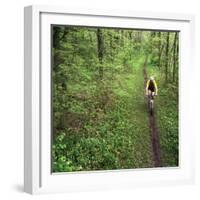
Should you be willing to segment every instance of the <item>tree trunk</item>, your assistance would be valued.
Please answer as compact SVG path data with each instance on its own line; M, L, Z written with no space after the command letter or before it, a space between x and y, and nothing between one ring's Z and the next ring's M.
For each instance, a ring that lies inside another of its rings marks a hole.
M154 41L153 41L155 36L155 32L153 31L151 31L150 36L150 46L151 44L150 49L152 53L153 51L153 47L154 43L153 45Z
M166 46L165 57L166 58L165 61L165 80L167 83L168 77L168 71L169 57L169 34L171 33L167 32L166 42Z
M114 56L113 51L113 43L112 32L108 32L109 38L109 45L110 59L113 64L114 59L112 58L114 58L113 54Z
M158 58L158 66L160 70L161 68L161 56L162 54L161 43L162 45L161 40L161 32L158 33L159 40L158 49L159 53Z
M61 31L60 27L55 26L54 28L53 26L53 48L59 49L60 47L60 29Z
M177 31L174 36L173 50L173 83L175 81L176 67L176 49L177 35Z
M104 78L103 77L103 53L104 49L103 40L103 35L102 30L98 28L97 31L97 42L98 54L99 64L100 62L99 71L100 79Z
M150 34L150 52L149 52L151 56L150 57L150 62L154 64L156 63L154 63L155 59L154 61L155 53L155 49L154 51L155 45L155 40L154 39L156 35L156 32L155 31L151 31Z
M125 30L121 29L120 34L120 44L119 44L122 48L124 45L124 31Z

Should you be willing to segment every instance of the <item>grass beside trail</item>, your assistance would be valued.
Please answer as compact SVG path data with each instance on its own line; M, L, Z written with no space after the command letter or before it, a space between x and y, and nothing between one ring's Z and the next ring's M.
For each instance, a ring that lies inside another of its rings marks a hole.
M106 84L94 87L88 93L84 93L84 84L81 91L74 86L73 86L71 90L76 90L76 94L78 97L75 104L70 105L74 113L80 113L78 114L70 114L68 123L68 127L60 131L55 138L54 143L60 145L53 145L53 157L55 158L53 164L53 170L57 172L67 171L92 170L121 169L142 168L153 167L152 149L151 142L151 136L149 126L149 122L146 104L144 100L144 83L143 70L144 58L140 56L140 59L133 60L128 71L124 71L115 75L110 85ZM106 98L106 105L102 108L98 106L98 102L104 102ZM85 87L88 89L87 84ZM104 91L110 91L108 93Z
M128 151L126 143L123 147L123 151L128 153L128 157L127 161L130 162L130 165L126 165L126 160L124 168L134 168L151 167L153 166L152 161L151 140L150 135L149 122L147 112L147 108L144 99L144 83L143 70L144 58L142 58L136 62L133 67L132 73L130 73L120 77L116 82L116 87L114 90L117 95L121 94L118 99L118 101L116 104L116 110L118 110L122 119L121 121L127 121L128 126L124 126L124 130L118 133L123 138L130 142L129 150ZM126 128L129 127L129 129Z
M163 167L167 167L178 166L178 157L179 153L178 144L178 137L179 139L178 132L178 87L174 87L170 82L166 84L165 81L164 77L162 77L160 72L152 66L149 63L148 66L147 71L148 75L154 75L156 79L158 86L158 95L155 100L155 104L156 118L159 138L161 157L161 162Z

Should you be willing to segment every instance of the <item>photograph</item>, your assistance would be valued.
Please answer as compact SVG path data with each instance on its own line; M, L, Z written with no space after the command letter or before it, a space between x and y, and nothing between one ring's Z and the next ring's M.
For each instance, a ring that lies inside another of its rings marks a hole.
M57 25L51 24L51 31L51 137L51 173L88 171L138 169L179 167L179 31L169 30L157 30L109 27L97 27L70 25Z

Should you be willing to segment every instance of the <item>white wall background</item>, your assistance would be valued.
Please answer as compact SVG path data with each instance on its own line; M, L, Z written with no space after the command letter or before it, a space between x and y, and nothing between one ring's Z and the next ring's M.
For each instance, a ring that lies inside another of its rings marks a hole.
M115 9L145 11L152 11L196 14L196 75L200 74L200 62L198 60L200 53L200 9L199 0L112 0L34 0L6 0L1 2L0 11L0 99L0 174L0 199L39 199L50 200L57 199L61 200L68 199L129 199L160 199L164 200L175 199L193 199L191 200L200 199L200 158L199 154L200 150L200 136L196 133L196 181L195 185L185 186L178 186L146 188L139 188L131 190L104 191L64 194L33 196L23 193L23 6L34 4L63 5L72 7L76 6L86 8ZM195 120L198 128L198 115L200 106L194 103L197 109L193 116L191 116L191 120ZM197 93L194 96L194 102L199 102L200 90L195 84Z

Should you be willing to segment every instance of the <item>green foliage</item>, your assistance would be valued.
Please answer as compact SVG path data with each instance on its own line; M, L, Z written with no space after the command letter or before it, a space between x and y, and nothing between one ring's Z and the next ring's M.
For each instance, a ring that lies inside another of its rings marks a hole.
M178 112L173 112L177 107L178 100L176 95L178 90L176 77L176 82L166 86L162 79L165 74L163 68L159 69L158 56L159 50L157 47L160 41L165 47L165 35L163 32L160 39L157 33L152 37L151 32L130 30L101 28L99 36L96 28L54 26L52 30L53 43L52 50L53 69L52 74L53 104L53 125L52 166L53 172L69 172L87 170L96 170L138 168L145 167L153 167L151 139L148 117L144 96L144 89L143 64L147 53L149 57L149 64L148 73L156 76L162 84L163 89L162 94L167 96L167 98L159 97L157 103L157 113L159 124L159 128L161 148L163 163L167 166L172 166L176 165L178 157ZM172 36L169 41L172 49L173 38ZM167 115L169 109L173 109L171 115ZM165 101L170 104L165 107ZM164 54L161 61L164 63Z
M151 73L156 75L157 80L159 88L159 93L155 103L156 103L156 116L159 133L159 137L160 145L162 155L162 165L165 166L178 166L179 158L179 143L178 141L179 137L178 133L179 133L178 129L179 125L178 120L178 88L176 84L174 84L170 83L166 84L160 73L156 72L156 69L149 65L149 70Z

